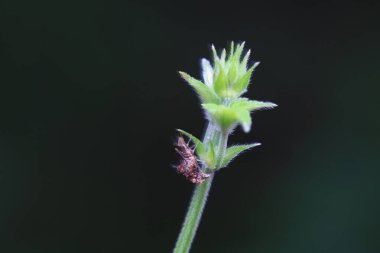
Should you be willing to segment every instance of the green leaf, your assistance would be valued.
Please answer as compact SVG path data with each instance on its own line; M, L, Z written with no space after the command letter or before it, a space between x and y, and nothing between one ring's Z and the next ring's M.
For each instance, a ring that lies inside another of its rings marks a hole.
M210 104L202 104L202 106L208 113L211 118L216 124L223 132L227 132L231 131L235 124L236 125L239 121L237 111L228 107L224 105L220 105L214 104L208 103Z
M225 153L221 167L222 168L226 167L230 162L242 152L257 146L262 145L259 143L252 143L254 144L238 145L232 146L228 148L227 149Z
M245 92L246 92L248 86L251 78L251 76L255 68L258 66L259 62L257 62L243 75L240 78L236 83L233 88L237 93L241 94Z
M245 132L248 132L250 129L252 121L249 110L247 108L247 102L250 101L246 98L238 98L231 102L230 107L236 111L238 120L242 127Z
M234 53L233 60L236 64L237 63L240 61L241 55L243 51L245 43L245 42L242 43L237 45L236 50Z
M177 131L186 136L190 139L191 139L194 144L195 144L196 148L196 152L199 157L202 156L205 150L203 143L197 138L191 134L183 130L179 129L177 129Z
M230 52L228 57L228 61L230 61L232 58L234 54L235 46L234 47L234 43L232 40L230 47Z
M238 70L238 65L236 64L232 64L229 69L228 74L228 80L230 84L234 84L235 82L239 71Z
M243 109L247 109L247 103L249 100L248 98L240 97L242 98L238 98L234 100L230 103L230 107L232 108Z
M213 44L212 43L211 50L212 48L214 66L216 66L216 63L219 62L219 59L215 48Z
M221 64L222 63L217 62L217 66L216 64L217 69L214 72L214 74L218 75L213 79L215 80L214 85L214 89L215 93L219 95L220 97L224 97L229 87L228 86L228 82L227 75L225 71L225 70Z
M252 123L252 119L249 111L248 110L240 109L238 110L237 111L237 117L239 122L242 127L244 132L247 133L250 131Z
M240 65L240 73L238 74L244 74L247 70L247 66L250 54L251 51L249 49L248 51L244 57Z
M211 87L198 80L183 72L179 72L182 78L186 80L190 86L191 86L195 89L199 96L202 102L207 103L219 103L219 97L215 93Z
M273 103L269 102L255 101L257 100L249 100L247 104L247 108L249 111L253 111L267 109L271 109L277 107L277 105Z
M227 133L232 131L234 127L238 124L240 124L245 132L249 132L251 127L252 121L251 116L249 110L247 110L245 106L243 106L246 101L243 99L238 99L238 102L241 102L242 105L238 105L236 101L234 105L229 107L224 105L210 104L212 103L206 104L202 104L202 106L208 113L211 118L221 129L223 131Z
M248 110L249 111L253 111L265 109L271 109L277 107L277 105L273 103L269 102L265 102L253 100L249 100L245 98L241 98L237 99L230 104L231 108L244 109Z
M270 109L276 107L277 105L273 103L267 102L262 102L253 100L249 100L246 98L239 98L231 102L230 107L236 111L238 120L242 127L245 132L249 132L251 127L252 121L252 119L250 113L252 111L263 109Z
M215 169L216 160L215 149L213 144L210 140L207 145L206 151L204 152L199 156L202 161L206 164L208 168L213 169Z
M224 65L226 60L226 50L224 49L223 48L222 53L220 58L220 62Z

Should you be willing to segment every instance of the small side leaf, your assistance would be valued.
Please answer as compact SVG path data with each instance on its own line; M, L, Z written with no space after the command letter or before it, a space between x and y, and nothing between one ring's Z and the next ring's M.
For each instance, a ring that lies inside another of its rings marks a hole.
M183 130L179 129L177 129L177 131L191 139L192 141L196 146L196 152L198 156L202 156L205 150L204 147L203 143L197 138L191 134Z
M223 168L227 166L230 162L242 152L257 146L262 145L259 143L252 143L254 144L238 145L232 146L228 148L227 149L222 163L221 168Z
M211 103L217 103L219 102L219 98L215 93L210 86L208 86L202 82L198 80L183 72L179 72L182 78L185 79L188 83L190 85L194 88L200 97L200 100L201 98L202 102Z

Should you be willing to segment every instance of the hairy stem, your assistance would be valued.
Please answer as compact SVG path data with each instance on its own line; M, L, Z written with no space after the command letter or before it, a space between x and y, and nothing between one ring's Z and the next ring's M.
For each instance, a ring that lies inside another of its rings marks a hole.
M199 185L196 185L184 222L175 247L172 253L187 253L190 251L191 245L196 234L207 199L210 190L214 175L214 171L211 171L210 176L205 182ZM217 160L217 169L219 169L223 159L227 144L228 135L220 132L216 129L212 122L209 122L204 138L204 143L212 141L214 137L218 136L217 145L218 143L217 154L216 153Z
M218 147L216 157L216 170L219 170L223 162L224 156L225 156L225 152L227 148L228 134L223 132L221 132L219 136L218 143Z
M196 233L196 231L200 222L202 214L211 186L214 175L213 172L208 179L208 180L201 184L196 186L189 207L188 211L175 247L173 253L185 253L189 252L191 245Z

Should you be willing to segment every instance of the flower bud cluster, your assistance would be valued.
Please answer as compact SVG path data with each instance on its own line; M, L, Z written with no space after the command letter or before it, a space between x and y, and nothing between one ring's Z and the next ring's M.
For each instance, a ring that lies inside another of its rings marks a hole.
M202 102L202 106L211 120L219 127L221 131L228 133L232 131L237 125L241 125L245 132L249 132L252 124L252 121L250 112L257 110L275 108L276 104L269 102L263 102L240 97L246 92L254 70L259 64L259 62L254 63L250 68L248 64L250 53L250 49L243 55L244 43L236 45L232 42L230 51L228 57L225 49L223 49L219 57L213 45L212 47L213 57L213 65L206 59L201 59L203 81L198 80L183 72L180 72L181 76L196 90Z
M228 136L239 124L245 133L249 132L252 125L252 119L251 112L263 109L270 109L276 107L275 103L252 100L241 96L246 92L251 81L252 74L260 62L256 62L250 68L248 65L250 54L250 50L244 53L244 42L235 46L232 41L229 53L224 48L219 56L212 45L213 58L212 63L206 59L201 59L202 75L202 80L198 80L183 72L179 72L182 77L196 91L202 103L202 107L211 123L218 129L219 135ZM189 137L197 146L197 153L201 160L205 162L209 168L215 168L216 161L215 154L217 152L214 147L218 146L218 143L213 143L213 140L203 143L192 135L181 130L181 132ZM223 152L223 160L218 164L223 167L241 152L249 148L259 145L257 142L253 144L232 146Z

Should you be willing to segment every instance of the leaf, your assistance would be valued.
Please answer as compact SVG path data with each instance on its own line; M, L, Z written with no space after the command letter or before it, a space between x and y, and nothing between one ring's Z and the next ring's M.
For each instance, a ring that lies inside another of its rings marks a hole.
M214 74L216 74L215 79L214 85L214 89L215 93L219 95L222 98L228 89L228 82L227 75L224 68L221 64L222 63L217 62L216 65L218 71L216 72L215 70Z
M233 101L230 106L233 108L244 109L248 110L249 111L253 111L265 109L271 109L277 107L277 105L273 103L269 102L265 102L253 100L249 100L245 98L240 98Z
M239 98L230 103L230 107L236 111L238 120L242 127L245 132L249 132L251 127L252 122L252 118L251 117L250 112L262 109L270 109L276 107L277 105L273 103L269 102L262 102L253 100L249 100L246 98Z
M239 73L238 69L238 65L236 64L232 64L229 69L228 74L228 80L230 84L236 83L235 82L236 78L237 80L238 71Z
M204 147L203 143L197 138L191 134L183 130L179 129L177 129L177 131L186 136L190 139L191 139L194 144L195 144L196 148L196 152L198 156L202 156L205 150Z
M246 98L239 98L230 103L230 107L234 109L237 113L238 117L238 120L243 129L246 133L250 131L251 126L252 122L252 118L251 117L250 112L247 108L247 102L250 101Z
M251 50L248 50L248 51L244 57L240 65L240 69L242 75L243 74L247 71L247 65L249 58Z
M265 102L253 100L249 100L247 104L247 108L249 111L253 111L267 109L271 109L277 107L277 104L276 104L269 102Z
M250 113L244 105L245 102L248 102L244 99L238 99L235 103L230 105L230 107L223 105L212 104L210 103L206 104L202 104L202 107L206 110L208 114L211 118L223 131L227 133L232 131L234 127L238 124L240 124L245 132L249 132L252 124L252 121ZM243 105L239 105L238 103L239 102Z
M254 69L258 66L259 62L256 62L245 74L240 77L240 78L233 87L236 92L240 94L244 93L246 91L250 81L252 73L253 73Z
M216 65L216 64L219 60L216 50L213 44L212 43L211 47L213 55L214 65L215 67Z
M225 64L226 58L226 51L227 50L223 49L221 54L220 61L222 64L223 66Z
M249 111L244 109L239 109L241 110L237 110L237 117L239 122L242 127L244 132L247 133L250 131L252 123L252 119Z
M204 152L199 156L202 161L206 164L208 168L213 169L215 169L216 159L215 150L214 146L212 142L208 142L206 151Z
M190 86L191 85L194 88L200 97L201 101L205 103L217 103L219 102L219 98L212 89L212 88L208 86L202 82L198 80L183 72L179 72L182 78L186 80Z
M232 58L233 57L235 48L234 43L235 42L231 41L230 48L230 52L228 58L227 62L228 60L229 62Z
M242 43L237 45L236 50L234 53L233 59L234 57L233 61L237 63L238 62L240 61L241 55L243 51L245 43L245 42Z
M235 124L236 125L239 121L237 111L224 105L220 105L208 103L209 104L202 104L202 107L206 110L208 114L211 118L222 131L227 132L231 131Z
M234 100L230 103L230 107L232 108L241 109L247 109L247 103L249 100L248 98L240 97L242 98L238 98Z
M222 168L226 167L228 164L242 152L257 146L262 145L259 143L252 143L254 144L238 145L232 146L228 148L227 149L225 153L221 167Z

